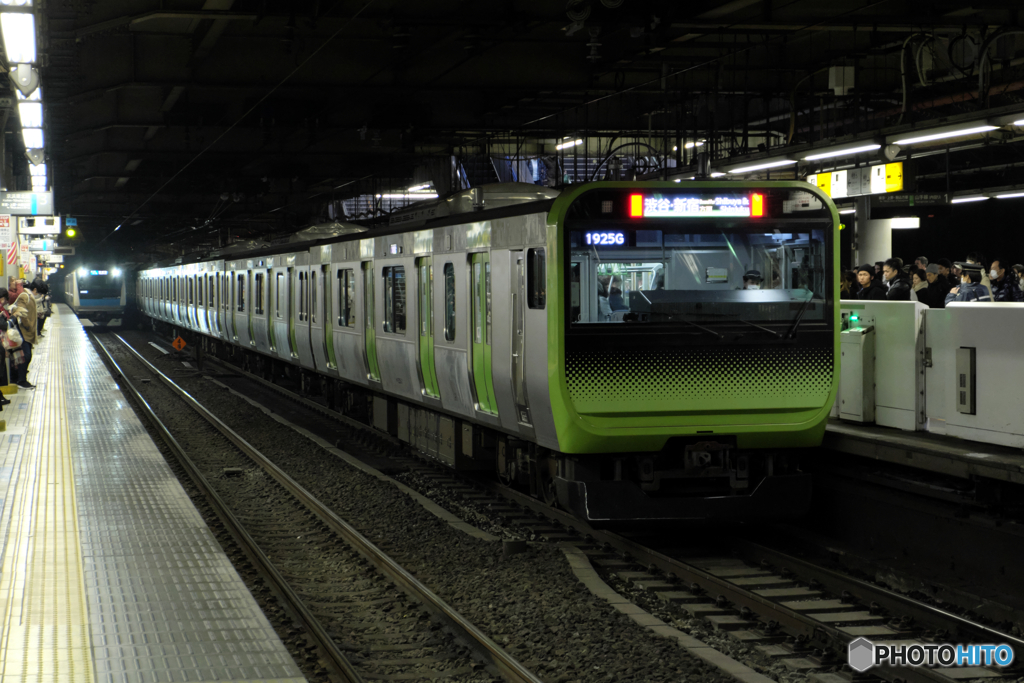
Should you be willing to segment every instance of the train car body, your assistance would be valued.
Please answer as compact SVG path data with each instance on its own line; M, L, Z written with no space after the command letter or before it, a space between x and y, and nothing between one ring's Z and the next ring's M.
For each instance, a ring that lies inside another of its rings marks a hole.
M794 467L793 449L819 446L838 380L837 212L828 197L811 185L795 182L607 183L579 185L561 193L533 186L500 185L467 192L393 216L390 228L279 249L140 271L136 282L142 310L157 321L192 331L211 352L236 355L269 378L280 372L301 374L303 385L322 392L341 410L363 410L367 421L458 469L490 469L591 520L759 519L798 514L809 501L809 478ZM743 274L754 269L763 274L762 289L743 289Z
M126 278L119 268L98 269L80 268L67 275L64 281L64 301L78 317L86 327L121 327L126 314L127 296Z

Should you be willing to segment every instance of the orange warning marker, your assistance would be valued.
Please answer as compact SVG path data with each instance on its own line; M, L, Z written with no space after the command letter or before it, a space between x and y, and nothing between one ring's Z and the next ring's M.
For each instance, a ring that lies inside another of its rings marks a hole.
M178 351L181 351L186 345L186 343L179 335L172 343L173 348Z

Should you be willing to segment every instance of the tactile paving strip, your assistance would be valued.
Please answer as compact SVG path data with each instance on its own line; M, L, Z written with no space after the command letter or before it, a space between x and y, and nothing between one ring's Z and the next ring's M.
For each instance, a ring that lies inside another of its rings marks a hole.
M82 668L87 659L75 660L77 668L50 670L44 664L60 657L48 640L54 636L42 634L34 651L41 665L21 680L94 681L105 683L211 682L216 681L296 683L305 679L175 478L90 343L74 315L62 314L51 319L50 358L40 352L31 365L38 389L31 412L49 410L61 425L39 423L40 433L64 433L64 480L75 484L62 493L66 511L77 506L77 526L64 532L74 550L60 565L52 558L53 574L70 584L76 572L82 589L80 601L65 609L78 630L68 627L69 648L79 647L93 665ZM14 656L5 630L3 658L7 662ZM20 516L12 512L12 542ZM32 443L35 421L31 419L26 439ZM80 569L72 571L72 553ZM38 580L30 574L26 586ZM29 507L21 515L31 517Z

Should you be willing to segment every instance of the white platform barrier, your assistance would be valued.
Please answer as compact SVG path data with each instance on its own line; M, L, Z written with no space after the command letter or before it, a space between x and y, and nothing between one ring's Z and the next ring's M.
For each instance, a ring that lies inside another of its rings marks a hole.
M875 331L874 386L875 424L907 430L921 430L981 442L1024 449L1024 408L1018 399L1024 386L1024 304L994 303L955 303L944 309L930 309L918 302L843 301L840 306L844 315L856 314L859 325L873 325ZM840 383L838 405L844 388ZM833 416L839 417L839 410L833 409Z

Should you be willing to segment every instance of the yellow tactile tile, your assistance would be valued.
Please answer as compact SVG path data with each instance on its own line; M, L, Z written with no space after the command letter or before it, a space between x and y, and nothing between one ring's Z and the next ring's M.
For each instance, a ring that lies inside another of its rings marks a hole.
M32 376L47 378L32 400L21 460L14 475L18 483L9 502L11 506L10 526L3 552L0 579L0 681L92 683L94 675L75 494L74 471L67 423L65 382L60 355L39 349L32 363ZM52 326L48 348L60 348L61 326Z

